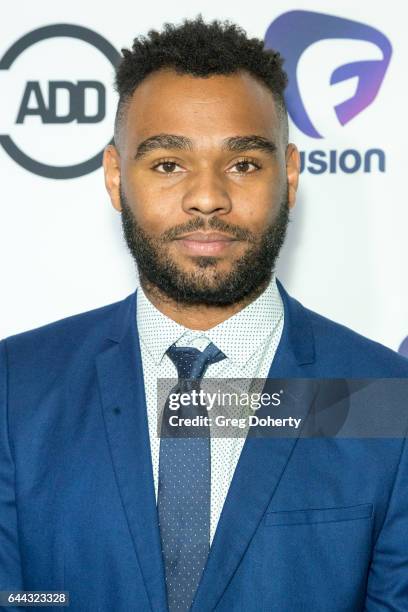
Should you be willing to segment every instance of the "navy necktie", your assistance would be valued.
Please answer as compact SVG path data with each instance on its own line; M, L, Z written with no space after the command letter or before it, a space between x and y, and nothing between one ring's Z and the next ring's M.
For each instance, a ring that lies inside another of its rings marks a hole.
M208 426L205 431L201 427L199 437L162 437L160 441L158 499L158 511L167 589L169 612L189 610L208 556L210 539L210 497L211 491L210 468L210 440ZM167 353L177 367L179 381L177 386L179 393L196 388L199 383L189 385L185 379L197 381L202 378L209 364L225 359L225 355L211 342L203 352L193 348L171 346ZM163 426L165 427L168 405L168 401L164 409ZM177 412L178 417L184 417L182 405ZM203 415L207 411L202 405L199 409ZM191 405L184 410L190 416Z

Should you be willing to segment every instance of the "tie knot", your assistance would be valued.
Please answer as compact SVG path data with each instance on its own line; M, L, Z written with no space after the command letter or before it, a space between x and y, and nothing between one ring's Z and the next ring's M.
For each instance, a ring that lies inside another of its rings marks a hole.
M209 365L222 360L226 358L225 354L212 343L210 343L203 352L191 347L177 347L173 344L166 352L175 365L177 369L179 379L199 379L203 377L206 370Z

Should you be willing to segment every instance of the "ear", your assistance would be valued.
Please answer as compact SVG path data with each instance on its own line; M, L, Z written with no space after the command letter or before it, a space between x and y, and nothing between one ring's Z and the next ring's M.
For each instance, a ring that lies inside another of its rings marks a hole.
M104 149L103 160L103 164L105 181L105 185L110 197L113 206L117 211L121 212L120 193L120 156L117 148L113 145L109 145Z
M288 143L286 150L286 168L288 187L288 200L289 208L293 208L295 204L296 200L296 195L298 186L300 170L300 157L299 152L297 148L293 143Z

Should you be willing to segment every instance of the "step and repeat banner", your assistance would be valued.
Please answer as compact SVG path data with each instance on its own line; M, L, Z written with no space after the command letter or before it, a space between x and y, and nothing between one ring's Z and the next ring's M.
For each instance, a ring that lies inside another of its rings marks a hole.
M103 148L111 141L117 97L113 88L114 68L122 47L130 47L134 37L166 23L194 17L200 12L207 21L215 18L232 20L282 53L289 78L287 101L290 118L290 138L301 150L302 170L298 200L278 267L278 275L290 293L312 309L396 350L408 353L408 294L406 240L408 217L405 184L407 174L405 146L408 39L405 26L408 11L403 3L332 1L273 2L269 5L207 1L204 5L195 1L136 3L123 0L102 4L87 0L58 3L48 0L35 3L15 0L0 22L0 168L2 196L0 206L0 257L1 265L0 338L118 300L134 290L138 279L122 238L119 214L113 210L105 190L101 165Z

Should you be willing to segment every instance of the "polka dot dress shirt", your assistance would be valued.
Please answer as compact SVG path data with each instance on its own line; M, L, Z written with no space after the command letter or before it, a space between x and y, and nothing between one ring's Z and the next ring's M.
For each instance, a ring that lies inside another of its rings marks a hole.
M259 297L243 309L223 322L206 331L192 330L177 323L159 311L149 300L140 286L137 291L137 324L140 343L147 408L147 412L155 491L157 501L160 439L157 435L157 378L170 378L177 379L177 369L165 351L174 343L178 346L188 346L203 351L211 341L227 356L222 361L210 365L203 378L266 378L277 349L283 329L284 317L283 304L273 275L269 285ZM210 540L212 543L221 512L244 443L246 438L215 438L211 439L211 499Z

